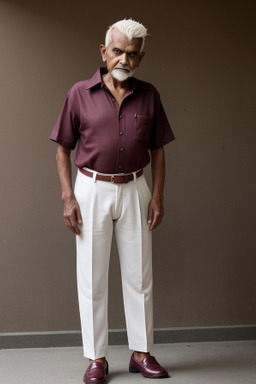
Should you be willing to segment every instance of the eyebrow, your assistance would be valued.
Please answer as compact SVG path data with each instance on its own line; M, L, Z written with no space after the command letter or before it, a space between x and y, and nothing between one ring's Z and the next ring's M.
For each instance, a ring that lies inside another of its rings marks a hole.
M128 54L138 54L138 50L134 50L132 51L125 52ZM115 47L114 46L112 50L115 51L113 50L118 50L123 53L124 52L121 48Z

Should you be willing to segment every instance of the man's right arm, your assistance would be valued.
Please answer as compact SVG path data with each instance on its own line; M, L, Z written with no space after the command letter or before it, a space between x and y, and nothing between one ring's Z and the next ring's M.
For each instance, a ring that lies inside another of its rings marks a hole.
M72 186L71 169L71 162L70 155L71 151L63 146L58 144L56 156L57 166L62 195L62 199L64 204L64 209L63 213L64 219L66 226L75 234L79 236L81 232L77 224L82 224L82 219L81 215L80 208L74 194Z

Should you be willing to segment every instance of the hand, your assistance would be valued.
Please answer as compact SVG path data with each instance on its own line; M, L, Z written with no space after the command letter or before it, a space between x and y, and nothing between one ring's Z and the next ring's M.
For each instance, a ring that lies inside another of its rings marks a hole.
M149 230L152 231L161 223L164 215L163 202L157 199L152 198L152 199L150 202L148 209L148 217L147 222L149 225Z
M66 202L64 202L64 210L63 214L65 223L66 225L74 234L79 236L81 232L77 224L81 225L82 223L82 218L79 205L74 197L73 199Z

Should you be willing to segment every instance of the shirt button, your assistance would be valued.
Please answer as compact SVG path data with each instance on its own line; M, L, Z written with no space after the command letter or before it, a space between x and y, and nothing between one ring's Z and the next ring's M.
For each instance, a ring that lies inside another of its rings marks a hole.
M121 115L118 117L121 119L124 117Z
M124 151L123 150L122 146L120 149L120 152Z
M135 118L137 118L137 114L135 112L134 117Z
M120 131L120 135L123 135L123 133L124 132Z
M114 103L116 101L114 97L112 100Z

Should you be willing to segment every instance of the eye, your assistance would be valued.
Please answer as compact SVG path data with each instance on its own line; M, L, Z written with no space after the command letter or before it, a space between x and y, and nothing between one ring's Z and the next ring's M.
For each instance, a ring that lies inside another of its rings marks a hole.
M113 49L113 50L116 55L121 55L122 53L122 51L120 49L116 48Z
M138 55L137 51L132 52L128 53L129 57L134 58L136 58Z

